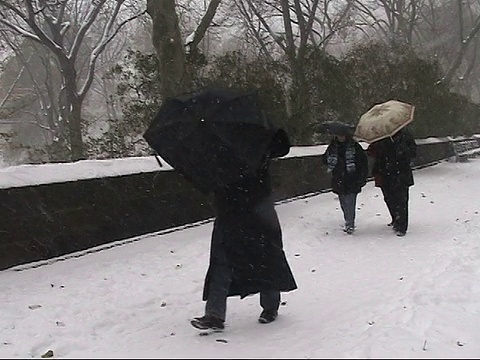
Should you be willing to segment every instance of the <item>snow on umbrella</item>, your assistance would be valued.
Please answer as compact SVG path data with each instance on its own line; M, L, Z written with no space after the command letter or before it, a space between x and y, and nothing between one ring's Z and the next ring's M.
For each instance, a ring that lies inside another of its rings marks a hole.
M261 112L257 91L248 92L230 89L208 88L201 91L186 95L167 99L162 105L154 120L143 135L150 146L177 171L202 191L209 192L230 183L236 182L247 176L254 174L261 167L269 153L271 144L278 131Z
M368 143L372 143L379 140L392 136L407 125L413 121L414 109L416 108L412 105L395 100L391 100L374 106L364 114L361 117L356 127L354 137L358 140L362 140Z

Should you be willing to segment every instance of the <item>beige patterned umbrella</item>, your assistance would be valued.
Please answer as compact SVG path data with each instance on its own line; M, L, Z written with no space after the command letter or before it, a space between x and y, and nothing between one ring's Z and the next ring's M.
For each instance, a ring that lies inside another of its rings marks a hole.
M358 123L353 137L358 140L370 143L392 136L401 129L413 121L413 117L415 106L395 100L391 100L384 103L378 104L374 106L368 111L362 115Z

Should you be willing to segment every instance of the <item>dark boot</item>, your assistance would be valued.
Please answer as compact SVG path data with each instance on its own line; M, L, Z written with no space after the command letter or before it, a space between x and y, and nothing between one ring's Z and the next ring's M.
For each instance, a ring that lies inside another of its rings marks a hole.
M350 235L354 233L354 227L345 227L343 231Z
M278 311L264 310L263 310L258 319L259 322L265 324L275 321L278 315Z
M406 232L400 231L402 230L395 229L395 232L397 236L402 237L406 235Z
M207 315L200 317L196 317L192 320L191 321L191 325L196 328L202 330L208 330L208 329L220 331L224 329L224 321L217 317L208 315Z

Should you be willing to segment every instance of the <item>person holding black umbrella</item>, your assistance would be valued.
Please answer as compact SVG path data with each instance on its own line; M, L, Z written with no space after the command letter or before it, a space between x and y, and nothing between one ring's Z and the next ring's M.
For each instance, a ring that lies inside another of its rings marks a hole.
M338 195L345 222L344 231L348 234L353 234L355 228L356 206L356 202L358 194L366 183L368 172L368 159L365 152L358 142L352 139L352 129L349 126L341 127L337 125L335 129L335 133L322 159L327 166L327 172L332 173L331 180L332 192Z
M281 292L288 292L296 289L297 285L283 250L282 233L278 217L274 206L269 169L270 159L286 155L289 151L290 145L287 135L283 130L278 130L269 147L269 153L265 158L264 164L255 175L248 176L240 181L223 186L214 192L216 214L211 241L210 261L204 284L203 299L206 303L204 316L193 318L190 323L197 329L223 331L226 317L227 297L240 296L240 298L259 293L262 311L258 319L260 323L270 323L276 320L281 299Z
M283 250L282 233L278 217L274 207L269 169L270 159L288 154L290 143L286 132L276 127L263 112L261 98L258 90L248 91L237 89L209 87L205 89L167 99L144 134L144 138L155 151L179 173L199 190L207 194L213 193L216 215L211 240L210 261L204 284L203 299L206 303L205 315L191 320L191 324L198 329L223 330L225 321L228 296L245 296L260 293L260 304L263 310L258 319L260 323L270 323L276 319L280 302L280 293L295 290L297 286Z

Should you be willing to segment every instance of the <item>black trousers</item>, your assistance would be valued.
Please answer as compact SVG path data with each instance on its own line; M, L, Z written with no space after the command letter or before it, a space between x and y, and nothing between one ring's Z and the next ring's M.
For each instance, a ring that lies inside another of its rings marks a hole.
M408 228L408 213L409 191L409 186L384 186L381 188L384 198L386 204L392 219L394 229L402 232L406 233Z
M215 316L225 321L227 306L227 299L230 285L232 281L233 269L229 263L224 247L223 243L217 243L216 261L214 266L211 269L211 279L209 285L208 297L206 301L205 310L205 314ZM260 305L264 310L275 311L279 309L281 298L280 291L276 290L265 290L260 292Z

